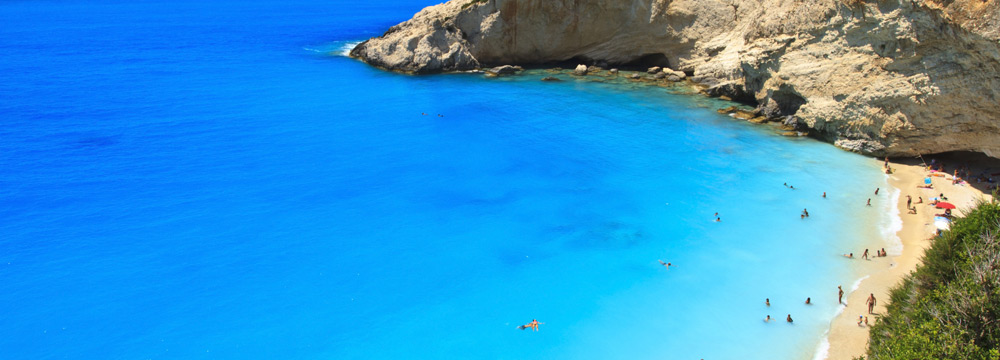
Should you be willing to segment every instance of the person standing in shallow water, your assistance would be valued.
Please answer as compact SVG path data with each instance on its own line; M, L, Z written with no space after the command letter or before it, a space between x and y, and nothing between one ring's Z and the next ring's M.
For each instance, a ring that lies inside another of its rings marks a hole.
M844 295L844 291L843 291L841 286L838 286L838 303L841 304L842 304L842 296Z
M866 249L865 250L862 257L867 260L868 258L869 251L870 250Z
M867 206L871 206L871 198L868 198L866 205Z
M792 317L788 313L786 320L788 323L792 323L793 321Z

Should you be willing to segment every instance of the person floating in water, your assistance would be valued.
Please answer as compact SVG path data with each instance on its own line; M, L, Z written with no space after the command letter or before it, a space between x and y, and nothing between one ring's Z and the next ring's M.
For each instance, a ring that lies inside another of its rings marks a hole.
M843 256L847 257L848 258L853 258L853 253L848 253L850 254L844 254Z
M805 217L809 217L809 214L807 209L804 209L802 213L803 216Z
M786 320L788 323L792 323L793 321L792 317L788 313Z
M538 328L540 324L545 324L539 322L535 319L532 320L532 321L527 324L519 326L518 329L524 330L528 328L534 329L532 330L534 331L538 331Z
M668 269L673 265L669 262L665 262L661 260L658 259L659 263Z

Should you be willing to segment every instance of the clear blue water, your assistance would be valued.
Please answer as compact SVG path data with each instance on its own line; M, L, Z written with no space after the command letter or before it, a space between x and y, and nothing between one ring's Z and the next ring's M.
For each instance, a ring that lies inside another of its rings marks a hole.
M10 1L0 3L0 243L0 359L317 359L462 358L625 359L646 358L810 358L836 310L836 286L857 278L840 254L879 239L881 198L873 209L862 206L874 187L885 185L874 161L811 140L787 138L714 112L724 102L671 94L660 88L637 89L587 82L543 83L532 77L491 81L478 75L406 76L378 71L354 60L327 54L348 42L374 36L428 4L421 1L180 1ZM534 317L545 323L537 333L515 329ZM790 312L796 324L760 321L768 314L781 320ZM673 262L677 267L666 271L656 259ZM809 208L811 219L799 219L801 208Z

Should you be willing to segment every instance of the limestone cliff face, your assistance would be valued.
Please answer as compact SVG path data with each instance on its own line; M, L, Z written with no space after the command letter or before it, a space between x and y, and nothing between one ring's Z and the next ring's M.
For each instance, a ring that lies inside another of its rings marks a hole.
M660 65L683 71L713 94L755 101L761 114L784 118L839 146L864 153L897 156L960 150L976 151L1000 158L1000 0L454 0L422 10L412 19L389 29L384 35L359 44L350 54L371 64L391 70L421 73L462 70L502 64L527 64L566 61L590 63Z

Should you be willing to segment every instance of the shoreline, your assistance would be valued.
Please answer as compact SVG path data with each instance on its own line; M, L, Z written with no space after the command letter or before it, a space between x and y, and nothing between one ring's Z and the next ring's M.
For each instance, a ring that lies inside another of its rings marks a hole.
M895 234L902 247L900 252L893 248L893 240L881 234L889 245L886 249L889 256L867 260L857 257L851 264L862 273L857 289L845 288L845 303L831 322L829 330L816 355L816 359L840 360L866 356L869 326L857 324L859 315L868 316L869 324L874 324L886 311L885 303L889 300L889 291L916 268L930 243L935 229L933 222L934 214L941 211L929 205L931 198L943 192L956 207L955 214L960 216L979 199L988 195L970 185L952 185L950 177L933 177L934 189L917 188L929 172L922 166L890 162L893 172L887 180L893 191L887 194L895 201L895 215L900 218L902 225ZM866 303L869 294L874 294L877 303L872 314L868 314ZM906 205L906 195L911 195L918 214L909 214ZM836 295L836 288L831 285L831 297ZM923 204L917 204L917 197L923 197ZM854 284L839 284L846 287ZM826 354L821 356L824 349Z

